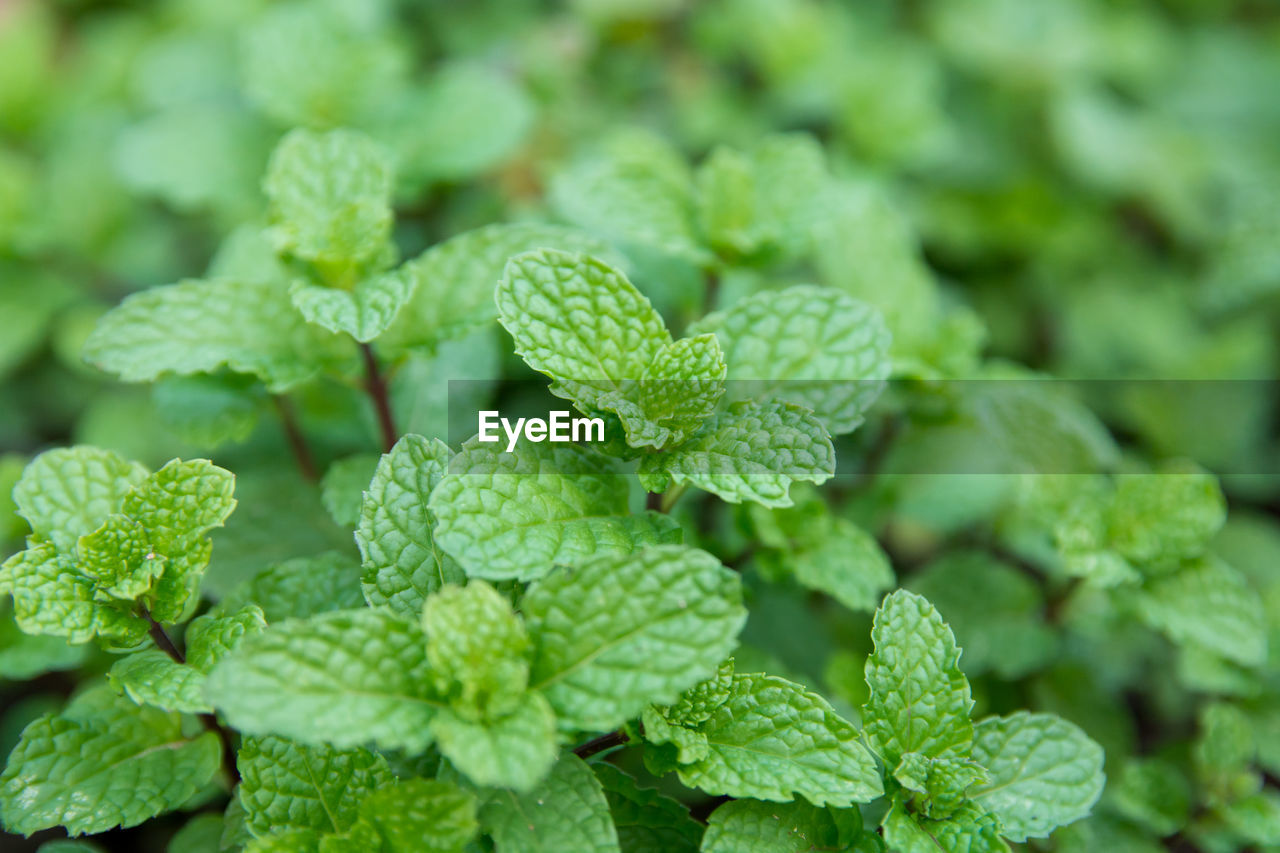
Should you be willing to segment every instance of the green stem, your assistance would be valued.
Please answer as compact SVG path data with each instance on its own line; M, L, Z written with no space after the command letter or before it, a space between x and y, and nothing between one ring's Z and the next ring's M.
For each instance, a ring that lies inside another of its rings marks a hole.
M662 494L659 506L659 510L664 513L669 513L680 497L684 494L687 489L687 484L672 485Z

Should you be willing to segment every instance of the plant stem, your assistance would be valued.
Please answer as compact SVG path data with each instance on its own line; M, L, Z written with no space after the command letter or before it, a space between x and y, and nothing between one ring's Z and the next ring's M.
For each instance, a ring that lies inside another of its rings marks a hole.
M306 480L315 482L318 478L317 469L305 436L301 430L291 401L283 395L272 395L272 400L281 421L284 433L300 472Z
M362 342L360 347L364 363L366 375L365 387L374 405L379 424L384 451L389 453L399 437L392 414L386 381L380 371L377 359L370 345Z
M661 512L668 513L687 489L687 485L681 484L670 487L662 494L659 508Z
M661 511L662 493L652 492L646 494L645 510Z
M629 743L630 739L626 733L621 730L617 730L597 737L574 748L573 752L579 757L584 759L603 751Z
M200 713L198 718L205 729L214 733L218 737L221 747L223 768L232 789L241 780L236 761L236 752L230 732L223 726L212 713ZM178 664L186 665L186 658L173 642L163 628L152 616L147 608L141 607L141 614L149 624L148 633L157 646Z

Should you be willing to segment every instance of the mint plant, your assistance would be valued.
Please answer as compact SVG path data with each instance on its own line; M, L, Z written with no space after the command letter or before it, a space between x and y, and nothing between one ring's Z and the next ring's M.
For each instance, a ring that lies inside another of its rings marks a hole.
M788 853L804 849L865 853L1265 853L1280 848L1280 524L1276 520L1276 206L1274 12L1248 0L1115 6L1082 0L918 2L905 9L801 0L576 0L562 9L498 2L55 4L16 0L0 7L0 769L0 848L43 853L483 853ZM563 441L554 425L569 418L592 427Z

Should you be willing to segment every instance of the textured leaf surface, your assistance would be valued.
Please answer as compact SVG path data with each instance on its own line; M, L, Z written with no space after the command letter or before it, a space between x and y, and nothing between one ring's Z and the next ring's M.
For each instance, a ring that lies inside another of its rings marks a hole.
M341 750L327 745L309 746L276 737L247 737L240 748L238 764L242 777L239 795L250 832L259 837L284 830L313 830L323 833L344 832L356 821L361 800L369 793L390 784L393 778L384 758L364 749Z
M495 792L481 807L480 818L483 827L493 838L498 850L526 853L620 853L618 838L610 817L609 808L600 784L586 763L571 753L560 758L542 784L529 793L523 795L508 791Z
M728 369L730 398L782 399L810 408L834 435L854 430L882 391L890 369L889 350L890 336L878 311L837 291L811 286L795 286L782 291L758 293L736 302L730 309L709 315L688 329L688 335L714 333L720 342Z
M904 754L914 752L930 757L966 756L974 732L969 716L973 704L967 679L958 664L960 654L951 631L933 606L921 596L902 590L890 594L876 613L872 634L875 650L866 663L866 679L871 695L863 710L865 733L887 765L896 766Z
M702 853L737 853L742 850L757 853L794 853L798 851L847 850L840 842L840 831L828 810L804 802L773 803L742 799L727 802L711 813L701 848Z
M1181 465L1149 474L1123 474L1117 476L1114 503L1108 518L1111 542L1122 555L1136 563L1156 563L1199 556L1226 520L1227 506L1216 477L1193 466Z
M235 278L186 281L133 294L103 316L85 343L85 360L127 382L151 382L166 374L213 373L224 367L259 377L274 392L281 392L312 377L325 366L340 363L335 348L337 337L306 322L293 306L285 283L273 279Z
M35 533L51 541L61 552L71 552L80 537L92 533L100 527L112 513L118 512L127 493L147 476L146 468L112 451L86 446L53 449L39 455L28 465L13 491L13 499L18 513L26 519Z
M968 803L948 818L936 820L907 813L900 803L896 803L884 820L884 836L891 848L902 853L936 853L941 850L951 853L1009 853L1010 847L1001 837L1001 828L998 820L973 803Z
M359 805L359 816L372 825L383 843L386 853L458 853L473 839L478 831L477 804L474 796L449 783L427 779L408 779L372 792Z
M691 853L698 850L703 830L684 805L652 788L641 788L634 778L608 763L600 762L591 766L602 786L618 836L622 853Z
M642 477L656 478L646 484L653 491L659 483L691 484L710 492L731 503L750 501L773 507L790 506L789 485L797 480L820 484L835 474L835 453L825 427L801 406L780 402L755 403L746 401L733 404L707 422L701 433L669 453L645 457L640 470Z
M450 471L432 493L429 507L438 520L436 541L473 577L529 580L546 574L553 564L571 564L598 553L628 553L642 546L679 541L679 529L671 519L652 512L637 516L629 515L626 484L621 469L605 456L577 446L523 443L507 454L496 445L470 440L450 465Z
M835 518L828 533L815 545L801 550L790 556L796 581L808 588L824 592L852 610L874 611L885 591L894 585L894 573L887 556L872 535L846 519Z
M0 591L13 594L13 619L25 633L59 635L72 644L84 643L96 635L116 641L121 646L128 647L140 642L147 632L147 622L127 611L97 603L93 581L78 571L70 558L58 554L51 543L45 542L14 554L0 568Z
M1262 664L1267 655L1264 612L1257 593L1239 572L1217 558L1209 557L1185 565L1172 574L1163 575L1150 581L1140 596L1137 608L1145 621L1177 643L1194 645L1246 666Z
M572 570L557 570L532 586L521 605L536 647L531 683L546 694L564 727L604 732L634 717L649 703L672 704L681 692L713 674L718 664L732 651L746 616L739 577L706 552L681 546L655 546L627 556L606 555L587 560Z
M60 824L76 834L100 832L116 826L132 826L183 804L211 779L219 766L220 750L216 736L207 732L193 739L183 738L179 716L136 706L127 698L115 696L108 687L97 687L75 699L60 715L41 717L26 728L0 779L0 814L7 829L26 834Z
M364 573L362 583L366 599L373 606L385 605L416 619L428 595L448 583L461 583L465 577L458 565L438 547L433 533L434 517L427 508L431 492L443 478L452 453L443 442L411 434L401 438L388 454L383 454L363 500L355 537L363 558Z
M382 148L359 132L338 130L321 133L296 129L283 138L272 155L263 187L271 202L277 246L324 269L361 266L385 250L392 223L390 200L392 178L388 155Z
M304 620L288 620L249 637L213 669L206 684L206 697L237 729L252 734L278 734L309 743L325 742L341 747L373 741L384 747L420 751L431 741L427 726L438 703L432 694L430 669L426 661L425 636L417 624L381 608L329 612Z
M420 282L415 293L382 339L382 345L427 346L461 335L496 318L494 290L509 259L516 255L544 248L586 253L597 257L614 258L614 254L607 244L578 230L549 224L523 223L489 225L463 233L433 247L406 264Z
M480 720L469 719L450 710L442 710L431 722L431 728L441 751L457 769L478 785L508 788L522 792L531 791L542 781L557 758L556 718L545 698L537 693L527 693L512 711Z
M300 283L291 289L291 301L307 321L335 333L344 333L363 343L376 339L387 329L410 298L418 282L414 270L410 268L399 269L362 278L351 291Z
M476 715L501 715L514 710L519 703L528 683L530 641L523 622L514 612L507 598L483 581L472 581L465 587L446 585L426 600L422 621L428 640L427 657L439 690L456 709Z
M363 604L364 600L360 584L360 568L353 557L332 553L311 557L301 557L267 568L235 589L221 601L221 608L231 612L251 602L260 607L267 622L274 623L291 617L302 618L327 611L355 608Z
M376 454L356 454L334 461L326 471L321 481L321 498L326 509L337 524L347 527L355 527L359 522L365 492L369 487L381 457Z
M873 758L861 744L858 731L838 716L822 698L785 679L757 674L718 676L723 693L692 716L687 706L664 726L655 712L645 712L646 737L653 742L683 741L678 772L682 782L711 794L786 802L800 795L816 805L848 806L856 802L868 802L884 792ZM682 728L694 736L672 737Z
M1005 837L1021 842L1030 837L1045 837L1055 828L1087 816L1103 790L1103 750L1076 726L1056 716L1020 712L1010 716L989 718L980 722L974 729L973 758L987 769L991 778L989 784L976 786L969 792L974 801L1000 819Z
M212 711L203 696L204 673L196 668L176 663L165 653L157 649L148 649L121 659L112 666L109 676L112 683L137 703L172 711L199 713Z

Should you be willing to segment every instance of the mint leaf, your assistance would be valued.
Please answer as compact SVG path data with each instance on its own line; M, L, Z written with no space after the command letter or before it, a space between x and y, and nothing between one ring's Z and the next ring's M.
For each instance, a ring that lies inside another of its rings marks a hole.
M18 513L26 519L37 536L51 541L61 553L71 553L81 536L93 533L114 513L119 512L125 496L148 475L146 469L112 451L86 446L50 450L37 456L26 468L13 490L13 499Z
M678 541L680 530L670 518L651 512L637 516L629 515L623 470L612 460L586 448L563 444L519 444L512 453L505 453L500 446L483 444L473 437L451 463L449 472L432 492L429 507L437 519L436 542L474 578L531 580L546 574L554 564L573 564L598 553L626 554L647 545Z
M655 744L673 743L682 748L676 769L683 784L714 794L787 802L799 795L816 805L849 806L856 802L868 802L884 792L873 758L859 742L859 731L834 713L824 699L785 679L758 674L717 676L711 694L704 688L691 691L708 699L698 704L682 703L667 709L650 709L644 713L645 738Z
M796 581L807 588L826 593L850 609L870 611L875 609L883 593L894 585L894 574L888 558L872 535L846 519L834 518L829 532L818 543L789 555Z
M1001 825L998 819L973 802L966 803L951 816L937 820L910 814L897 800L883 822L884 838L891 848L902 853L936 853L940 850L958 853L1010 853L1010 847L1001 837Z
M894 778L907 790L920 795L914 798L916 811L932 819L940 819L952 816L965 801L967 790L973 785L989 781L989 775L982 766L972 760L950 757L932 758L916 753L907 753L893 771Z
M1176 833L1186 825L1190 812L1192 792L1190 784L1177 764L1163 758L1133 758L1125 763L1119 775L1107 788L1108 803L1122 816L1157 837L1165 837Z
M419 283L414 268L402 267L395 270L371 275L360 279L350 291L296 281L290 292L291 302L308 322L332 332L346 334L363 344L375 340L387 329L410 298Z
M745 799L731 801L715 809L710 816L700 850L704 853L734 853L748 849L754 853L791 853L802 850L844 850L852 849L841 843L840 830L830 811L802 801L787 803L771 803Z
M888 766L896 766L906 753L919 753L927 757L967 756L974 731L969 715L973 705L967 679L958 664L960 654L951 631L931 604L921 596L900 589L886 597L875 617L872 633L875 650L866 662L866 679L871 695L863 710L864 728L870 743Z
M669 453L644 457L639 471L643 482L650 491L663 491L669 482L695 485L731 503L750 501L773 507L790 506L789 486L797 480L819 484L834 476L835 456L829 435L821 422L804 408L788 403L774 401L765 403L739 402L709 420L699 434Z
M218 814L202 814L194 817L183 826L170 840L166 853L221 853L221 838L224 828L224 818Z
M257 838L287 830L310 830L321 833L339 833L345 831L356 821L360 804L367 794L391 784L393 778L384 758L364 749L340 749L325 745L310 746L275 737L246 737L240 749L238 765L243 778L238 790L248 828Z
M60 715L43 716L26 727L0 778L0 816L8 830L25 834L60 825L75 834L96 833L118 826L132 826L183 804L211 779L219 766L220 750L216 736L208 732L191 739L184 737L179 716L137 706L100 685L73 700Z
M268 568L237 587L220 602L220 611L231 612L251 603L260 607L267 622L274 623L291 617L304 618L318 613L360 607L364 602L360 581L360 570L353 558L334 553L311 557L300 557Z
M473 719L510 713L522 702L528 682L530 641L523 622L513 611L509 601L485 581L472 581L465 587L447 585L427 598L421 622L428 640L427 656L437 688L455 710Z
M481 805L480 820L485 831L490 834L499 850L517 850L526 853L620 853L617 834L610 818L609 808L600 784L586 763L573 754L566 754L557 761L548 776L536 789L524 794L507 791L495 791Z
M132 294L102 317L84 344L83 355L89 363L127 382L151 382L167 374L183 375L216 372L223 367L257 376L276 394L312 378L323 368L341 363L347 356L334 351L339 338L305 322L292 305L286 282L257 276L185 281Z
M984 719L974 729L972 758L988 770L991 782L978 785L969 792L973 800L1000 819L1005 837L1021 842L1030 837L1047 837L1053 829L1087 816L1100 795L1104 784L1102 749L1076 726L1056 716L1020 712L1009 716Z
M478 832L477 807L475 797L453 785L438 780L407 779L369 793L359 805L360 819L372 825L383 845L384 853L459 853L472 841Z
M362 502L356 540L362 554L364 572L362 582L365 597L372 606L386 605L412 618L417 618L428 595L449 583L460 583L466 578L459 566L438 547L433 533L434 519L427 506L431 493L443 478L452 453L443 442L410 434L401 438L389 453L382 455Z
M442 753L460 771L477 785L507 788L521 792L529 792L542 781L556 760L558 748L555 715L545 698L537 693L527 693L513 709L503 714L492 714L481 720L448 709L440 711L431 721L431 730Z
M622 853L643 853L647 851L663 851L667 853L691 853L698 850L703 833L702 828L683 804L650 788L641 788L634 778L608 763L600 762L591 766L603 789L617 833Z
M555 570L530 588L521 605L535 646L531 680L534 688L546 693L563 727L600 731L611 729L639 714L648 703L673 703L683 691L714 673L719 662L733 649L746 616L739 577L706 552L680 546L653 546L628 556L603 555L583 561L572 570Z
M326 509L337 524L347 527L358 525L365 493L376 471L380 458L377 454L356 454L333 462L326 471L321 481L321 497Z
M667 345L646 368L638 383L624 383L620 390L606 393L595 399L594 404L605 411L613 412L620 418L628 444L634 447L651 447L659 449L680 444L693 434L714 411L724 392L725 365L716 339L711 334L675 341Z
M46 672L74 669L84 662L89 647L69 645L63 638L24 633L17 625L7 604L0 602L0 679L24 681Z
M106 599L132 600L146 593L163 572L165 565L164 558L154 553L145 528L137 521L127 516L116 514L109 517L94 533L80 538L77 549L79 558L77 568L95 581L95 594Z
M1238 571L1215 557L1210 556L1186 564L1173 573L1160 576L1148 582L1138 598L1138 613L1151 627L1164 633L1175 643L1193 645L1213 652L1228 660L1247 666L1257 666L1265 660L1267 654L1264 615L1257 594Z
M1114 503L1109 516L1110 540L1122 555L1138 564L1159 563L1199 556L1226 520L1226 502L1215 476L1191 464L1167 465L1158 472L1149 474L1122 474L1117 476Z
M542 248L585 253L597 257L615 259L615 254L607 244L580 231L562 226L536 223L490 225L464 232L429 249L405 264L419 282L417 289L380 341L381 346L433 347L440 342L461 336L495 319L494 286L501 279L508 260L514 256Z
M543 248L511 258L494 294L500 321L513 338L516 352L532 367L557 381L559 392L583 406L594 406L598 395L617 390L624 380L638 380L672 339L659 313L622 273L594 257Z
M809 408L833 435L854 431L881 392L890 370L889 352L890 336L877 310L835 290L805 285L774 292L761 292L740 300L728 309L708 315L688 329L690 336L713 332L719 341L727 364L731 399L784 400Z
M932 602L951 628L964 650L965 672L975 675L992 670L1005 679L1019 678L1043 667L1057 651L1057 637L1044 621L1045 599L1037 583L1022 572L981 552L956 551L929 564L906 585L912 590Z
M359 132L336 130L320 133L296 129L285 136L273 152L263 187L271 203L274 239L277 249L314 265L324 282L333 286L350 286L356 282L351 277L379 259L387 251L393 217L390 205L392 174L388 154L376 143Z
M373 741L384 748L401 748L413 753L423 751L432 739L427 727L439 703L431 690L432 676L426 657L426 640L419 625L383 608L326 612L306 620L288 620L244 639L238 647L213 668L206 683L205 697L235 728L250 734L278 734L307 743L328 743L340 748Z
M608 141L607 150L579 162L555 176L550 187L550 203L565 219L614 243L643 246L696 263L707 260L707 252L700 247L694 219L691 178L680 154L662 139L643 133L617 134Z

